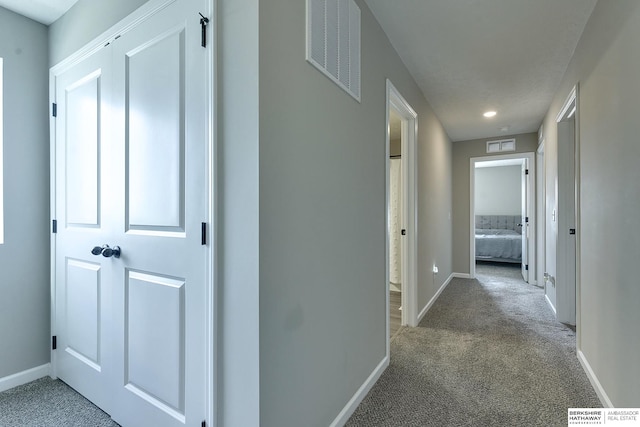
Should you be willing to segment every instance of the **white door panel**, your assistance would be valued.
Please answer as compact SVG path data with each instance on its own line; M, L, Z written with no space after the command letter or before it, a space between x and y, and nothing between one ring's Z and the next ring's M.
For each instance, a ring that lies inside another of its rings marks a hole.
M65 99L62 106L66 113L64 117L68 120L65 148L66 164L66 225L99 226L99 200L100 142L99 131L101 123L100 116L100 91L103 80L102 71L98 70L82 78L65 89L64 94Z
M56 375L108 412L111 408L112 394L107 390L114 372L107 355L111 325L108 320L110 303L109 283L112 276L109 260L103 257L94 257L90 249L107 241L110 233L104 223L102 209L104 205L102 198L111 185L103 179L104 165L104 129L108 128L105 111L108 98L110 75L108 64L108 53L103 51L94 55L56 79L57 117L55 154L56 162L56 193L55 212L58 223L55 266L56 276L56 309L55 316L57 335Z
M100 353L100 328L102 321L100 313L101 279L101 268L99 264L67 259L66 268L66 288L63 297L67 306L66 317L67 344L65 350L95 369L100 372L102 360Z
M557 317L560 322L576 325L576 250L575 229L576 225L575 194L575 118L563 121L558 122L558 173L557 196L557 244L556 253ZM573 229L573 234L569 233Z
M184 154L185 63L185 27L180 27L167 34L163 34L124 54L126 102L125 113L127 124L127 201L128 229L138 229L162 227L178 231L184 231Z
M116 180L123 196L115 201L118 213L115 242L122 247L123 255L117 264L119 281L113 291L118 320L117 352L123 356L117 360L117 372L122 373L115 395L117 407L124 408L112 417L122 425L141 426L169 426L194 425L204 419L206 337L205 333L206 269L206 248L201 245L201 224L206 218L205 201L206 141L206 90L205 86L206 50L200 46L197 1L191 0L173 3L114 43L114 104L123 106L118 112L115 154L121 161L123 171Z

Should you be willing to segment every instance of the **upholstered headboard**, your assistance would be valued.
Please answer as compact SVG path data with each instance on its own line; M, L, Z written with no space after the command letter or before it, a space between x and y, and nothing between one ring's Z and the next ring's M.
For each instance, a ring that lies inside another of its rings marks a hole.
M513 230L521 234L523 228L519 225L522 219L521 215L475 215L475 224L476 230L481 229L502 229Z

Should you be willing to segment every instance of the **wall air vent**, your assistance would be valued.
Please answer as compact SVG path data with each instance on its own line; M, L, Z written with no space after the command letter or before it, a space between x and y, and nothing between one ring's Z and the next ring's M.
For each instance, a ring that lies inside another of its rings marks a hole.
M360 46L361 42L360 29L360 10L354 0L307 0L307 40L306 59L323 73L360 102Z
M511 152L516 150L516 143L515 139L503 139L505 140L486 141L486 152L489 153L507 152Z

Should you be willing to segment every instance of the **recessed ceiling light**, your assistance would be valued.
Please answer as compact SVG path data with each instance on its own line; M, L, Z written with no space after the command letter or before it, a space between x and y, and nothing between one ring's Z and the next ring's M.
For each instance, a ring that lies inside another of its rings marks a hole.
M488 111L483 114L484 117L489 118L496 116L496 111Z

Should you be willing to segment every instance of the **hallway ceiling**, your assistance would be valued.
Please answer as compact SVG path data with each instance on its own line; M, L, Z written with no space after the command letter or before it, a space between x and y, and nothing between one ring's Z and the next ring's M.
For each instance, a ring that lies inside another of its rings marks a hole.
M78 0L0 0L0 6L27 17L44 24L49 25L69 10Z
M586 23L598 0L365 0L441 121L451 139L457 141L508 135L537 131L566 70ZM497 115L490 119L484 118L483 113L489 110L497 111Z

